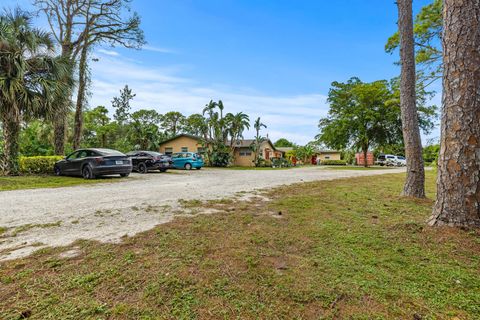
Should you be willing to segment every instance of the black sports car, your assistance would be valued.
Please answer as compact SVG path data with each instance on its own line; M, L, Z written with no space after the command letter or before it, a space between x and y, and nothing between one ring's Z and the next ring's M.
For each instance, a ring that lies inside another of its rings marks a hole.
M172 166L172 161L171 157L162 154L157 152L151 151L132 151L127 153L127 155L132 161L133 170L142 173L146 173L150 170L159 170L160 172L164 172Z
M124 154L116 150L95 148L77 150L58 162L54 166L54 171L56 175L63 175L82 176L86 179L93 179L99 176L106 175L111 175L118 174L122 177L126 177L131 173L132 169L131 160Z

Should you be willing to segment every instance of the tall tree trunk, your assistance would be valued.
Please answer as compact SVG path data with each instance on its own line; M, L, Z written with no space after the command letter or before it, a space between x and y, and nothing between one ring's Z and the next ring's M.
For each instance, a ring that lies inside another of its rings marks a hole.
M445 0L443 12L444 30L443 41L443 63L444 67L443 84L443 111L441 125L441 147L438 166L437 189L437 198L429 224L433 225L480 226L480 49L480 0Z
M363 145L362 149L364 157L364 167L368 167L368 145L364 146Z
M403 190L402 195L407 196L421 198L425 198L425 176L419 125L418 120L418 114L416 104L416 94L415 89L416 83L415 64L414 41L412 11L412 0L397 0L398 12L399 17L398 22L400 38L401 75L400 90L400 101L403 135L405 147L405 153L407 165L407 175Z
M63 95L59 97L55 103L62 105L64 112L59 113L55 118L53 122L54 128L54 150L56 155L64 155L65 151L66 131L67 115L71 107L71 100L73 87L70 87ZM62 46L62 50L61 55L62 57L70 60L72 64L71 69L72 74L74 69L73 65L75 62L72 58L73 49L72 44L67 40ZM70 26L67 33L66 39L70 39L71 33ZM65 81L69 81L66 78Z
M58 114L53 121L54 129L54 151L56 155L64 155L65 151L64 149L65 147L66 122L66 115L62 114ZM65 101L65 103L69 103L67 102Z
M3 157L2 162L2 169L4 174L11 175L18 175L19 171L19 166L18 162L19 150L20 125L21 121L19 111L14 111L10 113L5 115L2 120L3 126L3 136L5 141Z
M81 55L79 65L79 82L78 86L76 106L74 124L73 149L78 149L80 146L82 134L83 126L83 109L85 102L86 93L87 75L87 66L88 48L85 44L81 51Z

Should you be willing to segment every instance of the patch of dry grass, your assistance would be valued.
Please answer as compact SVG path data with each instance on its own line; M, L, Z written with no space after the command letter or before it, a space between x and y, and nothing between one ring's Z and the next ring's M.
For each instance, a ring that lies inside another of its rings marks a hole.
M403 174L306 183L302 187L288 186L272 190L268 195L273 201L252 200L247 202L207 202L198 205L221 210L219 214L180 218L115 244L102 244L90 241L77 241L72 247L42 249L29 258L2 263L0 270L0 319L17 319L23 313L34 319L207 319L215 318L268 319L276 318L333 319L411 319L415 316L425 319L475 319L480 313L480 235L477 231L446 228L434 229L426 227L425 221L430 213L432 200L415 200L398 197L402 187ZM69 259L60 258L58 254L77 247L79 255ZM433 173L428 173L428 197L433 198Z

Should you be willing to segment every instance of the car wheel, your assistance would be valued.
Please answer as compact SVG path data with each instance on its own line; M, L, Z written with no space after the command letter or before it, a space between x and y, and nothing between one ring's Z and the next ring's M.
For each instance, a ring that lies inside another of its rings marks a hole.
M82 177L85 179L93 179L96 177L93 174L91 167L87 165L82 170Z
M130 176L129 175L129 173L123 173L119 175L122 177L122 178Z
M148 169L147 171L147 167L145 163L141 163L139 164L138 165L138 172L142 174L147 173Z
M202 168L200 167L195 168L198 170L199 170Z
M55 166L54 169L54 173L56 176L60 176L62 175L61 170L58 166Z
M163 173L167 171L167 169L159 169L159 171Z
M191 170L192 169L192 165L190 163L186 163L188 164L185 164L185 169L187 170Z

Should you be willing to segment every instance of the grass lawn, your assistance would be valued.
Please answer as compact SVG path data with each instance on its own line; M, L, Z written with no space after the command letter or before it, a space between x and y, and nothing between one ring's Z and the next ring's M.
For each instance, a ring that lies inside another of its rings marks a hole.
M222 169L241 170L285 170L292 169L295 167L284 167L280 168L264 167L254 167L236 166L228 166L230 167L220 168ZM219 168L214 168L217 169Z
M322 168L332 170L385 170L399 168L397 167L377 166L364 167L362 166L354 166L348 165L350 166L320 166L320 168Z
M86 180L80 177L69 177L61 176L59 177L51 175L31 175L26 176L16 176L12 177L0 176L0 191L23 189L50 188L72 186L76 185L97 183L104 182L109 182L120 181L120 177L103 177L98 179Z
M295 186L286 186L271 191L272 202L221 201L196 204L219 209L223 213L180 218L115 244L102 244L91 241L78 241L79 255L68 259L59 257L59 253L72 248L43 249L28 258L0 263L0 319L19 319L22 314L32 319L208 319L212 318L237 319L480 319L480 232L448 228L431 229L424 224L430 213L434 191L434 173L427 172L428 200L416 200L399 197L404 175L399 174L307 183Z

